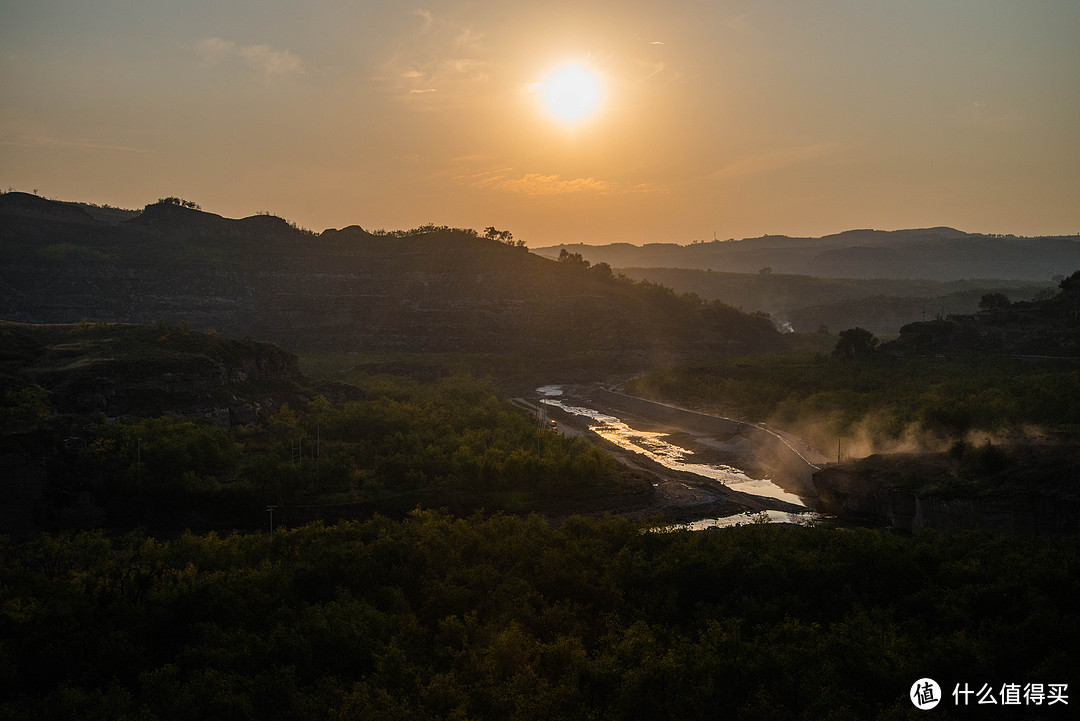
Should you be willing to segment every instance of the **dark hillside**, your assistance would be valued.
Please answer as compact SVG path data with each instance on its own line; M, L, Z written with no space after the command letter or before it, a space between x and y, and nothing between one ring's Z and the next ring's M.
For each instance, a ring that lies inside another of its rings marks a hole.
M0 534L28 536L45 529L142 527L169 534L184 528L256 530L268 522L264 509L273 504L277 526L406 512L417 507L445 507L464 514L480 508L544 512L557 516L599 509L636 511L652 503L651 477L622 469L616 461L586 441L539 428L535 417L496 396L493 384L462 375L417 379L405 368L353 369L354 385L304 379L294 356L269 343L232 339L165 324L138 326L98 323L35 325L0 322Z
M1031 356L1080 357L1080 270L1059 283L1059 292L1041 300L1026 302L1012 302L1003 297L999 307L984 307L976 313L951 315L933 322L912 323L901 328L899 338L884 347L896 352L910 354L948 354L952 355L985 354Z
M98 436L127 426L132 418L152 419L163 415L162 421L144 421L140 435L146 460L152 457L154 440L145 423L166 427L169 447L183 446L182 431L188 429L194 454L171 457L166 465L174 475L187 474L221 453L205 440L224 436L226 428L254 425L278 412L284 404L300 405L314 395L299 371L296 357L266 342L231 340L190 330L184 326L133 326L86 322L66 325L34 325L0 322L0 533L19 535L50 527L107 524L106 507L111 503L114 511L131 502L133 490L116 491L120 473L105 474L88 464L86 453L101 443ZM132 515L130 510L121 512L122 523L147 524L149 515ZM136 449L130 447L104 453L111 460L123 459ZM151 495L167 509L176 499L160 492Z
M296 357L269 343L249 340L233 340L189 330L185 325L128 326L86 322L64 325L30 325L0 321L0 395L31 388L47 394L56 411L67 415L98 414L114 417L131 414L145 416L167 413L210 420L222 425L255 420L256 415L272 412L282 401L296 400L303 382Z
M976 312L981 296L987 293L1002 293L1015 300L1027 299L1049 292L1056 287L1052 281L964 280L943 281L908 279L864 279L794 275L783 273L734 273L674 268L620 268L621 272L636 280L647 280L665 285L681 293L693 293L707 300L718 300L750 312L768 312L780 326L786 323L796 332L814 333L824 326L834 332L845 328L862 327L878 334L892 334L908 323L951 314Z
M468 231L441 229L401 237L369 234L356 226L315 235L270 215L235 220L168 203L152 204L136 217L116 223L100 221L76 207L11 192L0 197L0 316L23 322L188 322L195 328L268 338L295 350L517 353L527 357L598 354L612 364L638 364L646 360L776 348L780 338L768 321L649 285L638 285L580 265L552 261Z

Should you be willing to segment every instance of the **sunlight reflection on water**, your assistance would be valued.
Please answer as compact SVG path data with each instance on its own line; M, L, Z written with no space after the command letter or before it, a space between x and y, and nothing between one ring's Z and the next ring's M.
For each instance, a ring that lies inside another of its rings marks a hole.
M712 528L723 528L754 524L761 521L757 520L763 513L770 523L785 523L805 525L813 522L817 515L812 513L793 513L776 510L768 510L757 513L746 513L723 517L702 519L686 523L675 524L664 528L663 530L681 530L700 531Z
M564 393L560 386L550 385L536 389L543 397L541 403L559 408L568 413L589 418L596 423L589 426L590 430L623 449L640 454L672 470L689 472L719 481L740 492L778 499L798 506L805 507L799 497L784 490L768 479L752 479L738 468L721 464L709 464L686 462L693 452L663 440L668 434L633 429L617 418L586 407L568 405L557 398Z

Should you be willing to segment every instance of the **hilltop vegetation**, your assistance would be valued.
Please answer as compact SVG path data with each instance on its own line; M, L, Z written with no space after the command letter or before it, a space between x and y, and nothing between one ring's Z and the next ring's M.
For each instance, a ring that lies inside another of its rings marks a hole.
M0 195L0 316L27 322L187 322L197 330L215 329L228 335L261 337L300 352L395 352L496 354L545 373L557 369L639 368L655 357L699 357L780 347L781 339L767 318L749 316L721 303L703 301L571 263L560 263L533 255L508 232L489 227L484 233L431 225L406 233L368 233L358 226L314 234L268 214L229 220L165 198L125 221L104 222L81 208L18 193Z

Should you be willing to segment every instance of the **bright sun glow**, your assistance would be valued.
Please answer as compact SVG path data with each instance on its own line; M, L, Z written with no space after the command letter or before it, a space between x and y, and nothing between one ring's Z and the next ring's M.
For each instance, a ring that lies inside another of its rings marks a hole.
M603 84L599 75L591 69L581 64L567 64L556 69L535 86L539 94L539 100L544 111L556 120L567 126L577 126L590 118L599 110L604 94Z

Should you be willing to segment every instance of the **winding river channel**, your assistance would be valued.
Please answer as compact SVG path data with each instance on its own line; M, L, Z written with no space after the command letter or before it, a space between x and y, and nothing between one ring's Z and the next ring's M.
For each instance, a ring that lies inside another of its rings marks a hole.
M760 497L773 499L802 508L807 508L798 496L785 490L768 478L753 478L739 468L726 464L694 461L694 451L672 443L668 433L635 429L619 418L583 405L579 400L566 398L563 386L547 385L537 389L541 404L555 407L569 414L588 419L589 430L620 448L643 456L673 471L686 472L720 483L733 490ZM692 530L739 525L751 520L746 514L737 514L733 516L702 519L677 526ZM816 516L808 510L796 513L778 510L761 511L771 522L806 523ZM753 514L757 518L761 518L760 514Z

